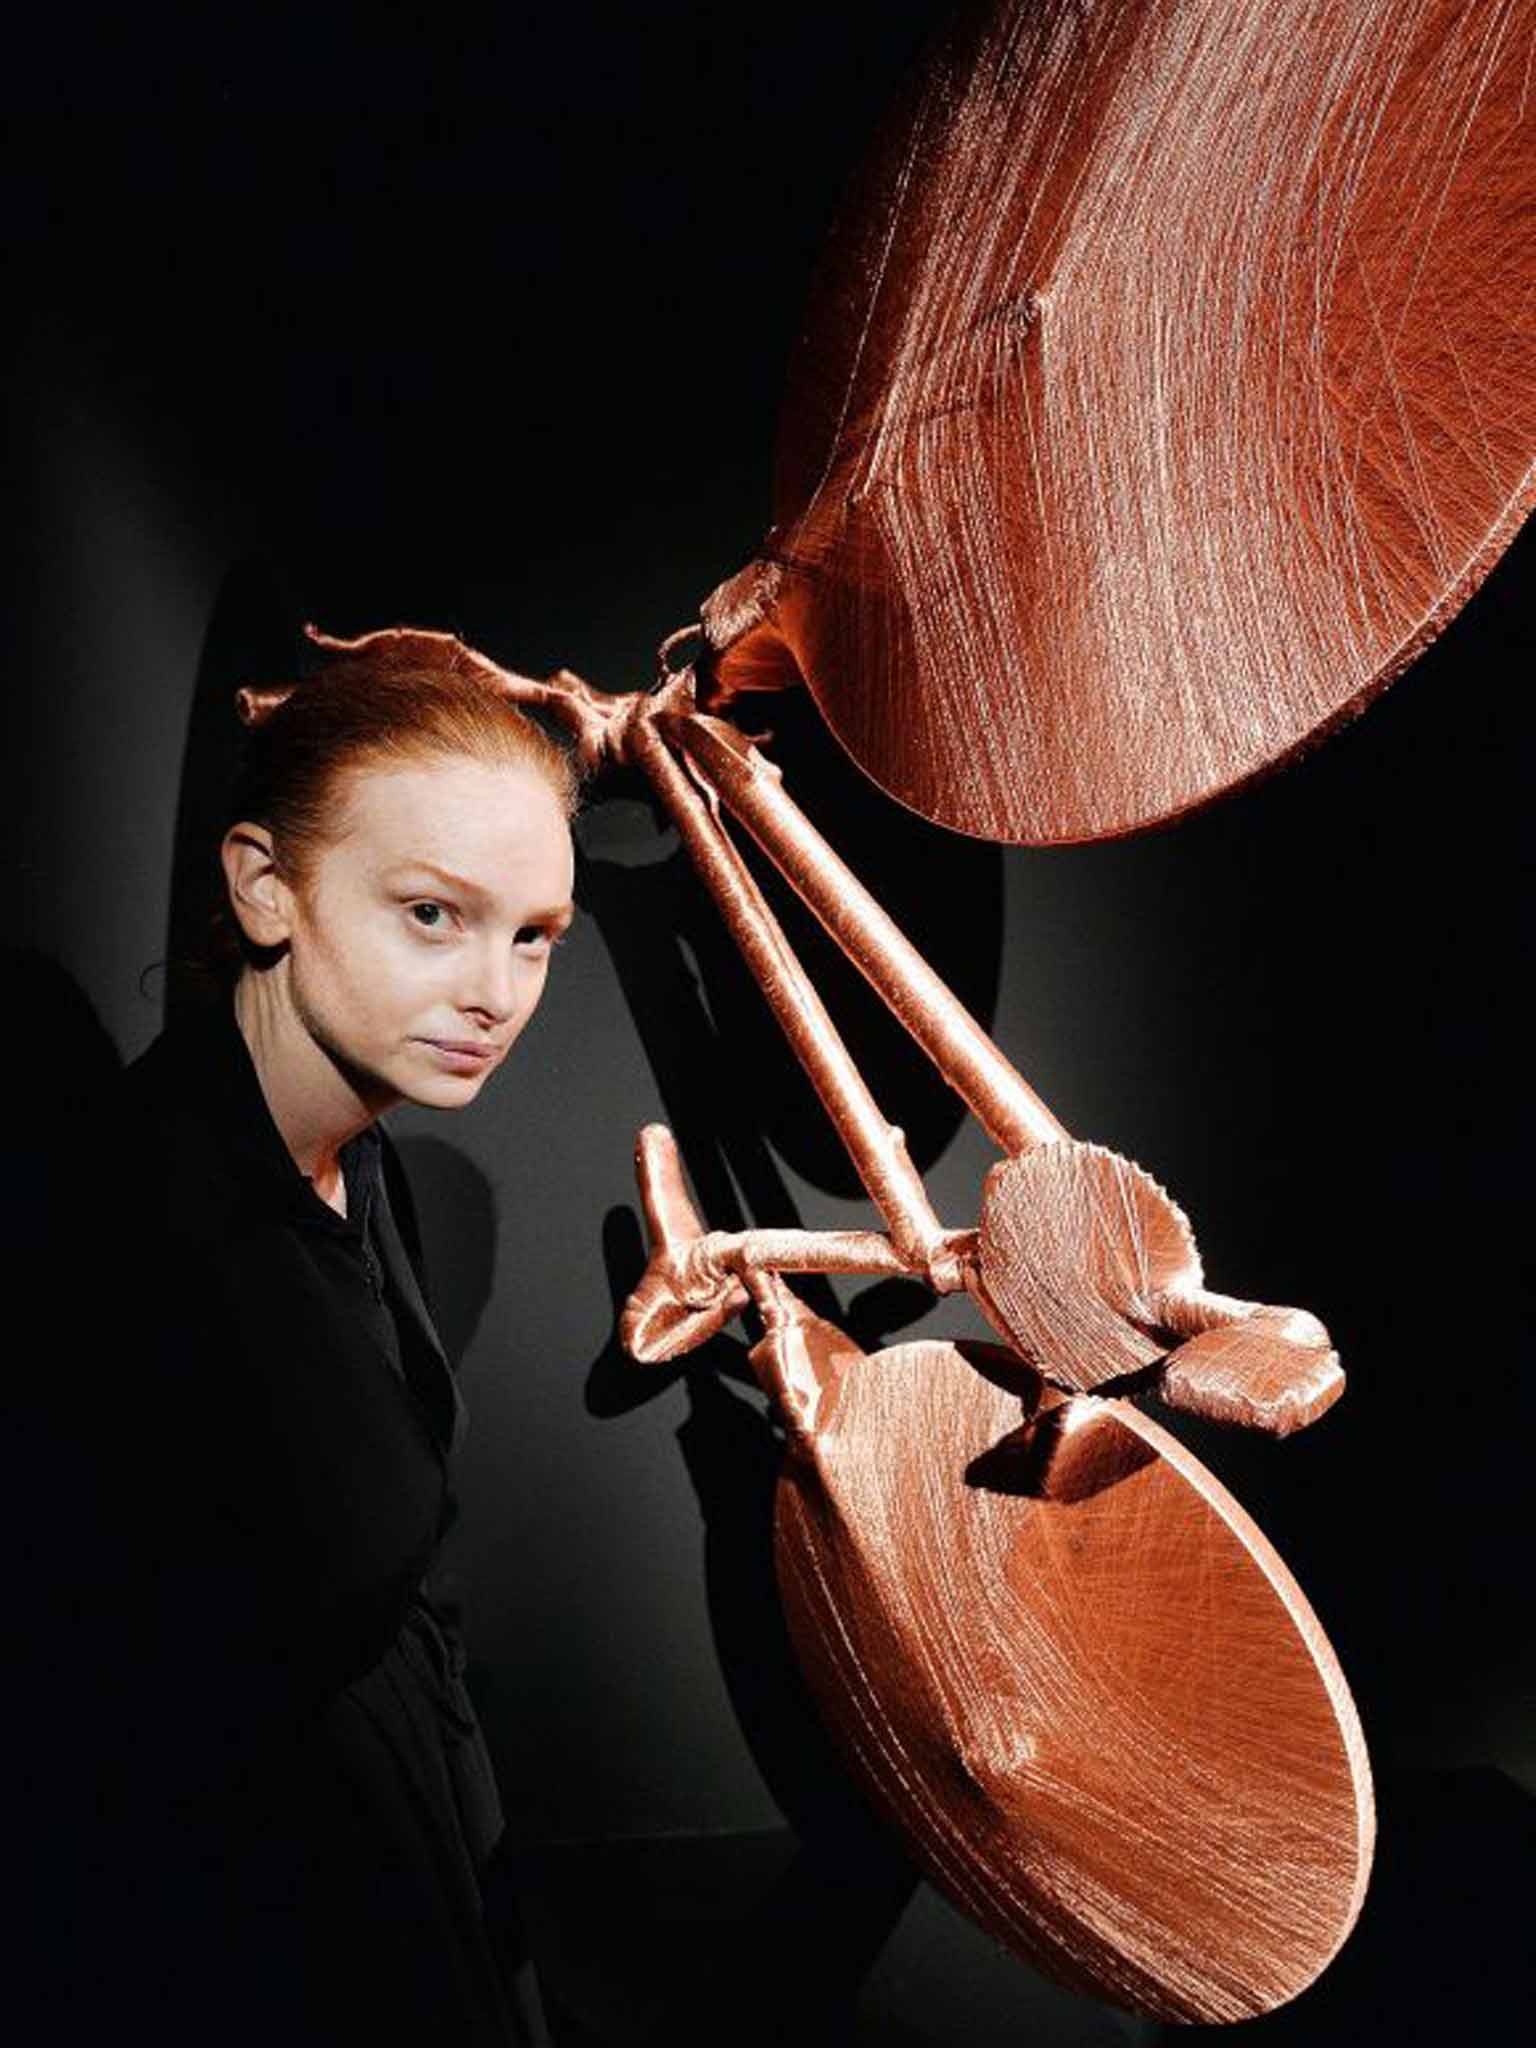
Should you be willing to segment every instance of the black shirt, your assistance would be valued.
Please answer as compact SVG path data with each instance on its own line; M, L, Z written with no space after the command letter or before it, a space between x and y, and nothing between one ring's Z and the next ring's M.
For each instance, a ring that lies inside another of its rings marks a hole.
M501 1823L493 1782L462 1678L462 1648L424 1585L455 1508L449 1464L465 1415L423 1293L419 1240L398 1153L379 1124L342 1147L349 1214L336 1214L299 1171L272 1118L230 1004L177 1021L57 1143L73 1169L51 1179L70 1193L36 1228L32 1283L51 1329L28 1375L19 1439L27 1507L19 1563L30 1643L31 1773L25 1798L48 2001L60 2027L152 2021L159 2040L329 2042L368 2032L479 2044L515 2039L481 1918L478 1876Z

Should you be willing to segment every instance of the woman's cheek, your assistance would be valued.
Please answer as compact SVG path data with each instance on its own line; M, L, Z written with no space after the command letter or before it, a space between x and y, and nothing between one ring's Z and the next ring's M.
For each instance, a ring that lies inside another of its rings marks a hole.
M391 929L388 949L392 960L405 972L418 979L442 973L453 948L445 941L437 939L407 924L398 925Z

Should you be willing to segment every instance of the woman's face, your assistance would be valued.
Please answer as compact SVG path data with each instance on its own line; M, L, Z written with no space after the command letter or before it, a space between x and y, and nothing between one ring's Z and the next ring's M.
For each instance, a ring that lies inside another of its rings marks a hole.
M438 1107L459 1107L473 1099L529 1020L544 989L551 950L572 918L573 858L570 834L559 800L537 770L457 758L355 770L342 785L338 835L319 853L304 884L290 893L289 988L297 1018L357 1085L364 1099L400 1098Z

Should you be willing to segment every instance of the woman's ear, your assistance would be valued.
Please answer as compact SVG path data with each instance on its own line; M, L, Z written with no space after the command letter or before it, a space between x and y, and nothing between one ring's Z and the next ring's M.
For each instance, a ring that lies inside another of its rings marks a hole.
M220 848L231 907L246 938L258 947L271 948L286 942L291 932L292 895L276 868L271 832L263 825L240 821L226 832Z

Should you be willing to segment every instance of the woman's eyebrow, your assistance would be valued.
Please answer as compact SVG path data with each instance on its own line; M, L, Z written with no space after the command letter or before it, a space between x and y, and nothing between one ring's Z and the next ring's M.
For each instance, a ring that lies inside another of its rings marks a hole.
M427 860L407 859L392 863L384 872L387 878L407 873L423 873L431 875L441 882L464 893L479 896L487 893L477 884L467 878L456 875Z

